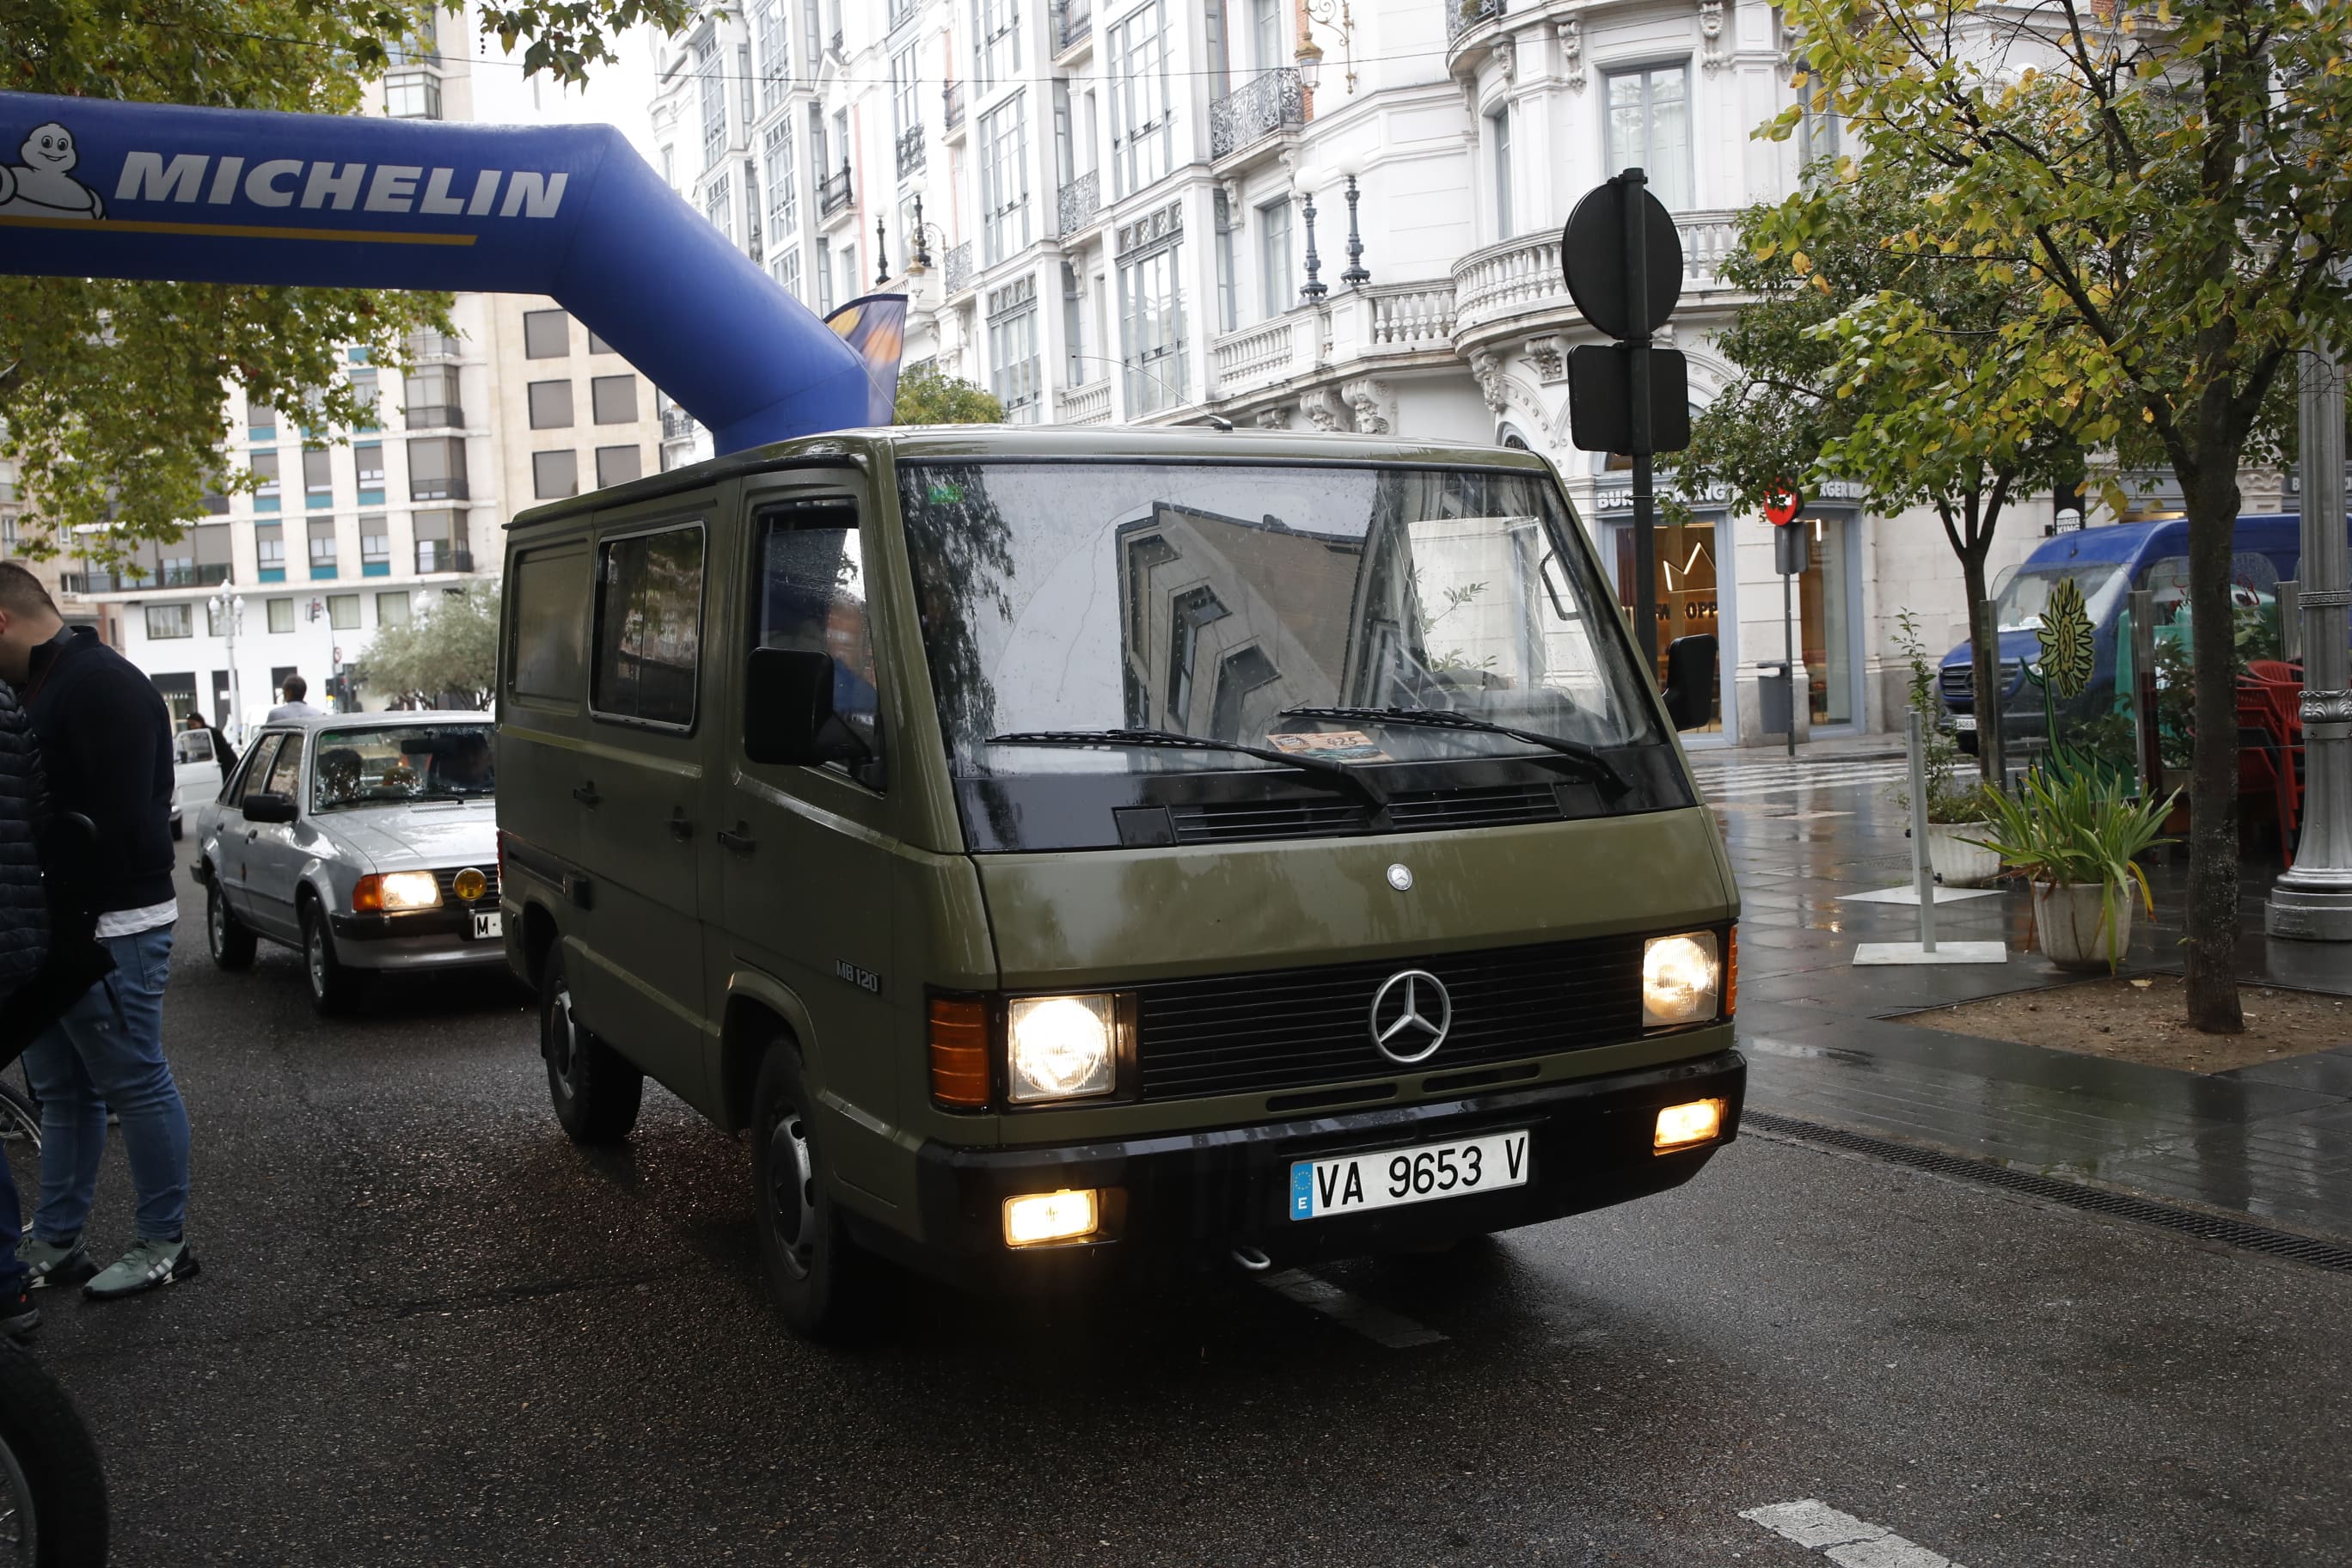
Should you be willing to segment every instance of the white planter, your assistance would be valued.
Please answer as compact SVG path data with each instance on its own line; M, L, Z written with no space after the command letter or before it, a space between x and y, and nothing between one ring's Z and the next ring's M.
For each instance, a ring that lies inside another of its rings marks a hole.
M1993 851L1965 840L1984 836L1990 830L1989 824L1979 823L1928 824L1929 860L1937 880L1946 887L1962 888L1981 886L1997 877L2000 869L2000 857Z
M2103 884L2050 884L2036 882L2032 889L2038 942L2045 957L2063 969L2103 970L2109 967L2110 934L2103 916ZM2112 951L2118 958L2128 951L2132 926L2132 888L2115 889Z

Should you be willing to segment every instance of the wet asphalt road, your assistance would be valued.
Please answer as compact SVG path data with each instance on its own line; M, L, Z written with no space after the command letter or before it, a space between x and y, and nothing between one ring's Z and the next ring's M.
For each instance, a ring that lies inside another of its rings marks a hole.
M1178 1296L1039 1310L903 1283L863 1349L822 1351L791 1340L766 1311L749 1241L746 1153L657 1090L625 1153L583 1157L553 1123L522 1000L498 980L377 991L366 1018L322 1028L309 1013L293 953L269 948L247 975L214 972L186 884L167 1035L195 1123L195 1281L126 1304L51 1301L38 1350L79 1400L109 1455L121 1563L1817 1563L1830 1561L1739 1517L1743 1509L1812 1498L1970 1568L2041 1563L2220 1564L2352 1563L2352 1280L1800 1145L1748 1137L1677 1194L1510 1236L1457 1257L1329 1268L1328 1285L1443 1341L1398 1348L1238 1274ZM110 1154L91 1241L100 1251L128 1239L128 1178Z

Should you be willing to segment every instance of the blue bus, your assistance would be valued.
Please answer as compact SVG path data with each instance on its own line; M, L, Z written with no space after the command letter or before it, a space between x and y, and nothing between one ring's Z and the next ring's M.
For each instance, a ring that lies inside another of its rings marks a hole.
M2070 577L2080 586L2095 632L2096 662L2093 678L2081 696L2064 703L2056 715L2062 724L2091 721L2115 710L2118 638L2129 592L2151 590L2157 635L2163 639L2185 635L2188 589L2188 523L2184 519L2114 524L2058 533L2045 540L1997 586L2000 708L2005 745L2046 743L2049 720L2041 689L2029 684L2024 668L2042 655L2037 628L2053 589ZM2278 584L2299 576L2301 521L2296 514L2242 515L2236 526L2231 573L2235 603L2267 611L2275 621ZM1965 752L1975 752L1978 724L1970 645L1964 641L1946 655L1938 670L1939 692L1948 723Z

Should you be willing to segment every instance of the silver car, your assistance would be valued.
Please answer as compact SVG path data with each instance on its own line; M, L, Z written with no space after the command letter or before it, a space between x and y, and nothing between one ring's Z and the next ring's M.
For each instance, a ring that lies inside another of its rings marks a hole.
M215 799L197 809L195 879L206 889L208 948L216 964L228 971L248 967L260 937L298 946L304 954L313 1005L327 1015L350 1009L367 973L502 964L491 719L479 713L431 712L320 715L260 728Z

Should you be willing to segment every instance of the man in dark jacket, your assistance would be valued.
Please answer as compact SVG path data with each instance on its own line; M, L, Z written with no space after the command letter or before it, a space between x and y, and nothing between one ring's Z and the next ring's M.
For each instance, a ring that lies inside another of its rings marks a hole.
M49 924L38 847L43 814L39 755L28 722L13 688L0 679L0 1009L41 970L48 952ZM28 1298L26 1269L16 1256L21 1225L20 1201L8 1163L0 1159L0 1334L19 1338L39 1324L39 1312Z
M37 579L14 563L0 562L0 678L17 686L39 743L54 813L78 813L95 825L94 842L48 836L47 863L62 893L95 920L95 934L112 957L114 972L89 989L25 1052L26 1068L43 1105L43 1190L29 1235L17 1249L37 1287L87 1279L85 1294L97 1300L130 1295L194 1276L198 1265L184 1237L190 1124L162 1047L162 1008L177 909L169 821L174 780L170 718L152 682L87 628L67 628ZM137 1201L137 1241L116 1263L97 1272L80 1236L92 1205L110 1108L119 1116Z

